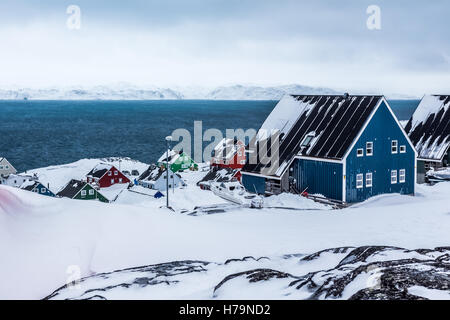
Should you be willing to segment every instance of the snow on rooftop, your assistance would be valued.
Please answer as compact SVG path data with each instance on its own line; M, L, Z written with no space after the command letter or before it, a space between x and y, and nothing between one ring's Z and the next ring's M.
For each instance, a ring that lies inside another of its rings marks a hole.
M426 159L441 160L450 146L450 96L425 95L405 128L418 153L418 158Z
M412 125L411 129L413 132L419 123L426 121L431 114L437 114L444 107L444 114L450 106L450 103L444 104L444 101L440 99L440 96L432 95L425 95L422 99L414 113L411 119Z
M296 99L291 95L285 95L278 103L264 122L257 134L257 140L261 140L265 139L272 133L276 131L280 131L280 133L287 133L292 127L296 122L299 117L304 113L309 111L313 108L314 104L307 102L300 101Z

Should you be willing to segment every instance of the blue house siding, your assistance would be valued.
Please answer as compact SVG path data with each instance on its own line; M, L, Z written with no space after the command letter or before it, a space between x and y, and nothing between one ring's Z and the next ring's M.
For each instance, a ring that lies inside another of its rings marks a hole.
M302 159L295 159L292 166L293 170L293 176L296 180L296 187L301 192L305 190L310 194L321 194L325 197L338 200L342 200L343 176L343 165L339 163L321 161Z
M392 193L413 194L415 185L414 179L415 173L415 152L411 147L402 131L398 126L384 102L382 102L380 106L356 143L349 153L346 159L346 202L356 202L363 201L373 196L385 193ZM373 142L373 156L367 156L366 150L366 142ZM357 189L356 186L357 174L363 174L363 188ZM397 154L391 154L391 144L393 139L398 141ZM366 187L366 173L372 172L372 187ZM397 184L391 184L391 170L397 170ZM400 169L406 169L405 183L400 183ZM357 149L364 149L364 154L361 158L357 156ZM400 146L406 146L406 153L400 153Z
M266 179L263 177L251 175L246 175L248 174L243 173L241 178L242 182L243 185L246 190L252 193L263 194L265 194L265 187Z
M46 187L40 183L32 190L35 192L39 194L48 196L55 197L55 194L52 192Z

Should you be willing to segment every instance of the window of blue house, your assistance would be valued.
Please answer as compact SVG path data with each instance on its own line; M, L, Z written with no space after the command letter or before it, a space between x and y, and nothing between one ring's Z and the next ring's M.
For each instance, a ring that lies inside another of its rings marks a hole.
M391 170L391 184L396 184L397 182L397 170Z
M370 173L366 173L366 187L372 187L373 183L373 176L371 172Z
M356 188L359 189L363 188L363 174L357 174L356 177Z
M398 142L397 140L393 140L391 143L391 153L393 154L397 154L398 152Z
M406 146L405 145L401 145L400 148L400 153L406 153Z
M363 157L364 156L364 152L363 148L359 148L361 149L357 149L357 157Z
M405 183L406 179L406 170L404 169L400 169L399 172L399 183Z
M372 156L373 154L373 142L367 142L366 145L366 156Z

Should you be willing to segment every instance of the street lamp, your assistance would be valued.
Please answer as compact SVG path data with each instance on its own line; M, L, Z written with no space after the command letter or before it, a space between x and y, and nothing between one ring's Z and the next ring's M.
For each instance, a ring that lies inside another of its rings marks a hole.
M170 143L172 140L172 136L168 136L165 138L167 145L166 166L166 207L169 208L169 159Z

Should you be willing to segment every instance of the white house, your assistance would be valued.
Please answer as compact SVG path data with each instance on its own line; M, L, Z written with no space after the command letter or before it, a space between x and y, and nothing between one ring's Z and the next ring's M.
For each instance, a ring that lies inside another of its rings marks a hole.
M166 179L167 177L166 173L167 171L163 169L159 168L155 166L150 166L139 178L139 185L146 188L162 191L165 191L167 187L167 183ZM169 168L169 188L177 188L181 186L186 186L180 175L173 173Z
M19 188L26 182L32 181L36 181L38 180L37 176L18 174L20 175L14 174L10 174L6 177L2 177L1 180L2 184L10 186Z
M17 171L9 162L6 158L2 157L0 157L0 176L1 178L6 177L11 174L16 174L17 172Z

